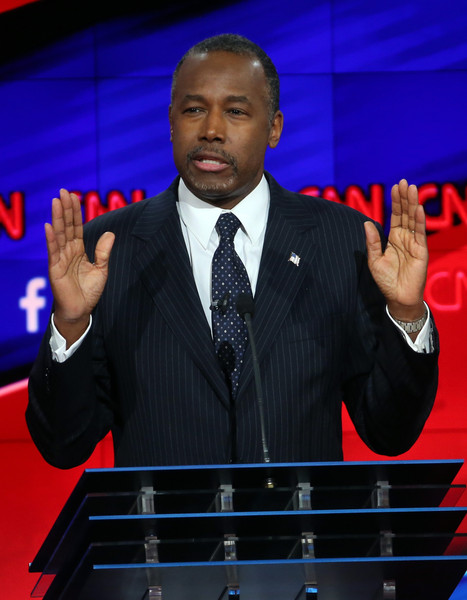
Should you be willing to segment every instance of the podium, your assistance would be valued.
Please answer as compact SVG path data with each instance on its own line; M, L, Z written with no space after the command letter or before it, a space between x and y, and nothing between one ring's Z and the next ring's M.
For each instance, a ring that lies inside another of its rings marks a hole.
M31 572L42 573L30 597L48 600L346 600L448 600L467 568L466 538L457 532L467 508L456 506L465 487L451 484L464 461L402 461L189 466L85 470L30 567Z

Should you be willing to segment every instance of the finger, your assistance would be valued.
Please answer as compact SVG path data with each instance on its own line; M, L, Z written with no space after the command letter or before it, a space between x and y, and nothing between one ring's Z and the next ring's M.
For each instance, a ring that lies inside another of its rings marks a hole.
M402 207L399 186L398 184L394 184L391 190L392 208L390 227L392 228L401 227L402 221Z
M427 247L426 224L426 218L424 209L422 205L417 204L414 214L414 223L415 241L422 246Z
M48 263L50 267L57 263L59 259L59 248L58 244L52 225L46 222L44 226L46 239L48 256Z
M102 270L107 269L110 256L111 252L115 239L115 234L111 232L105 232L99 239L96 246L95 253L94 262L97 267Z
M408 188L409 188L407 180L403 179L399 182L399 190L401 210L401 227L405 229L409 229L409 211Z
M52 203L52 225L53 231L57 241L59 248L63 248L66 244L65 225L64 226L63 208L62 204L61 199L57 198L53 198Z
M60 200L62 205L63 215L63 220L64 232L66 240L69 241L73 240L75 236L74 223L74 215L73 202L72 198L70 194L67 190L62 188L60 191Z
M416 222L415 215L417 208L419 204L418 195L418 190L416 186L412 184L408 188L407 196L408 210L408 228L411 232L415 231L415 226Z
M366 237L366 242L368 258L368 262L370 266L377 260L382 256L382 248L381 239L378 231L375 225L369 221L364 222L364 226Z
M81 240L83 239L83 224L82 219L81 204L79 198L76 194L72 193L71 192L70 197L72 204L73 217L74 233L74 237L75 237Z

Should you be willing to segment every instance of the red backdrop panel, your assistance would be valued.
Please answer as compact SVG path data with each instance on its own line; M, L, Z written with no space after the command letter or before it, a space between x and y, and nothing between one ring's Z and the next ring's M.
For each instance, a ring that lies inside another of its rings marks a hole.
M111 467L113 459L110 435L101 443L89 461L81 467L66 471L58 470L46 464L33 445L26 427L24 417L27 401L27 382L23 381L0 390L0 475L2 483L2 492L0 496L0 520L1 532L0 557L0 580L2 584L2 597L10 599L28 598L38 576L28 574L28 564L33 558L84 468L89 467ZM430 261L426 294L438 326L441 338L440 383L435 407L420 438L410 451L398 457L402 459L435 459L464 458L467 454L467 410L465 400L465 341L467 337L467 312L465 308L467 301L467 225L459 225L429 237ZM346 460L381 460L380 456L370 451L359 438L344 409L343 416L344 455ZM467 483L467 470L464 466L456 482Z

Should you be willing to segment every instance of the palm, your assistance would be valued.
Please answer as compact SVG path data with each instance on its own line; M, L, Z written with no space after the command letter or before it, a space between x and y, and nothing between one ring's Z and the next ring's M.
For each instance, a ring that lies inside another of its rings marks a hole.
M392 188L392 208L391 225L387 247L382 254L379 236L375 227L370 223L365 224L367 235L368 259L369 267L374 279L385 297L388 304L400 305L406 307L416 306L422 301L427 272L428 256L425 227L425 220L423 208L418 204L418 194L415 186L408 186L406 181L402 180L399 184Z
M49 275L56 308L65 320L73 321L91 313L102 293L107 279L107 263L113 241L113 234L104 234L99 241L96 248L96 262L92 264L85 253L83 241L83 231L80 205L77 197L61 189L60 199L54 199L52 209L52 225L46 224L46 232L49 260Z

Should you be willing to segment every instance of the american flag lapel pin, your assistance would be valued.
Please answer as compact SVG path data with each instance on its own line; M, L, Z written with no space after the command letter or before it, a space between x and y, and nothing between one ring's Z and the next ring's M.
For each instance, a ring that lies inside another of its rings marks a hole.
M294 265L298 267L299 265L300 260L300 256L294 252L291 252L288 261L293 263Z

